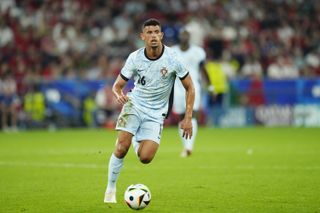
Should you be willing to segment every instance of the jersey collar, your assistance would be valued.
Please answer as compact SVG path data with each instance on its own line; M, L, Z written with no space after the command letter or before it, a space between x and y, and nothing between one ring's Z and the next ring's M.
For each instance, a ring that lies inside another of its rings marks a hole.
M152 61L159 60L157 59L161 58L162 54L163 55L165 47L166 46L162 44L163 48L161 54L156 58L152 59L148 57L146 51L146 47L144 50L144 54L147 59Z

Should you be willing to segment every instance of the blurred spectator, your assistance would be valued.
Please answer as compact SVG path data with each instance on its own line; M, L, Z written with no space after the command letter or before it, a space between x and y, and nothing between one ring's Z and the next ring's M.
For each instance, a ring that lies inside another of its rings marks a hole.
M236 71L239 67L238 63L234 61L231 57L231 54L227 51L223 51L222 57L221 64L222 69L227 78L227 79L231 79L235 78L237 73Z
M311 77L320 76L320 48L319 46L318 50L315 50L311 52L306 55L306 62L307 68L309 71Z
M187 21L186 26L185 26L188 31L191 32L190 42L196 45L200 46L204 46L204 41L209 32L211 28L208 21L203 14L200 13L200 11L196 12L198 13L194 13L193 12L194 16L189 16L189 20Z
M28 92L25 94L23 102L23 109L25 113L24 124L25 122L26 128L40 127L44 126L44 122L46 117L46 110L45 99L44 95L40 90L39 85L35 84L31 84L29 88Z
M191 43L197 44L206 48L208 54L220 59L223 51L228 51L238 62L242 67L248 55L259 55L258 61L262 67L264 74L269 67L277 57L285 52L289 53L287 61L295 62L297 52L302 62L309 67L297 66L298 73L305 71L311 72L313 76L319 76L319 65L313 58L320 55L313 52L319 47L320 22L317 16L320 12L320 8L316 0L304 1L280 1L276 0L256 1L248 0L216 1L212 0L204 1L193 0L186 3L182 0L150 1L133 0L129 1L119 1L115 0L105 1L61 0L35 1L10 0L1 2L0 7L0 64L12 59L19 54L27 70L24 76L28 76L29 72L36 73L41 70L40 75L47 80L58 79L67 76L73 78L96 78L98 73L85 74L88 72L96 72L96 62L101 56L106 58L108 62L107 67L114 64L122 64L128 53L141 46L134 30L140 31L139 25L146 17L153 16L161 20L167 41L169 45L176 40L178 27L185 24L191 33ZM102 71L107 74L107 78L115 78L117 71ZM17 68L15 63L10 62L10 69L14 70ZM291 73L290 77L300 76ZM18 89L20 94L20 84Z
M289 79L296 78L299 76L299 72L297 67L296 66L293 62L291 58L287 56L278 56L275 62L269 65L267 72L269 78L274 79Z
M94 95L92 94L89 95L89 96L84 99L83 104L83 119L86 126L91 127L95 127L96 125L95 117L96 109L96 104L94 99Z
M17 92L16 83L14 79L14 78L10 72L5 72L2 77L1 81L0 82L0 96L3 96L0 98L1 102L0 104L1 106L1 113L2 127L3 131L7 132L10 131L14 131L14 132L18 131L17 124L17 110L19 103L18 97L17 96Z
M260 63L256 58L257 57L251 56L247 56L244 64L242 68L241 69L241 76L245 77L246 78L252 79L257 77L262 79L263 73L262 67Z
M0 21L0 47L6 46L8 43L12 42L13 38L13 33L10 27L6 25L5 24L1 18Z
M208 105L210 108L215 107L222 107L225 102L225 98L228 91L228 78L223 66L221 62L217 60L208 59L205 65L206 72L207 72L210 83L214 88L214 95L209 101Z
M97 106L96 117L97 122L99 126L103 126L107 128L113 128L115 125L116 120L119 107L119 106L116 100L113 95L112 90L110 86L106 85L106 86L98 90L98 91L96 95L95 100Z
M250 82L248 90L241 98L242 98L242 105L248 106L255 107L261 106L265 104L265 100L264 89L262 80L261 76L257 75L253 75L250 80Z
M89 69L88 70L86 73L85 78L89 80L95 80L103 78L105 73L108 73L109 65L109 63L107 57L104 55L102 55L97 58L97 60L96 65Z

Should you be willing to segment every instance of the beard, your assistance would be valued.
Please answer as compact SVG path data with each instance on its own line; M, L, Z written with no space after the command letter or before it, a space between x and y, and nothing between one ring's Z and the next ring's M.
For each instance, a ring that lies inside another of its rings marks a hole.
M160 46L158 45L153 45L150 47L154 50L155 50Z

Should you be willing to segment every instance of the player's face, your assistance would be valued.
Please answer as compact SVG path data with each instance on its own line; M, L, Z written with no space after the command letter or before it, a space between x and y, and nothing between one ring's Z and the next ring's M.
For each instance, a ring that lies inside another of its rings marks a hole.
M180 31L179 38L181 43L188 43L189 42L190 34L186 31L182 31L181 33Z
M161 45L161 43L163 36L163 32L161 32L161 30L160 26L156 25L158 26L148 26L144 27L144 28L141 34L140 35L141 39L145 42L146 46L153 47L151 48L156 48Z

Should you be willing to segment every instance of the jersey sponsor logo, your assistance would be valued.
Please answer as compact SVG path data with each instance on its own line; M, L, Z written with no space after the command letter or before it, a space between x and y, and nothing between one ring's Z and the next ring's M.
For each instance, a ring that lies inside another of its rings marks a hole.
M160 71L161 74L163 78L165 78L167 73L168 73L168 71L166 67L162 67Z

